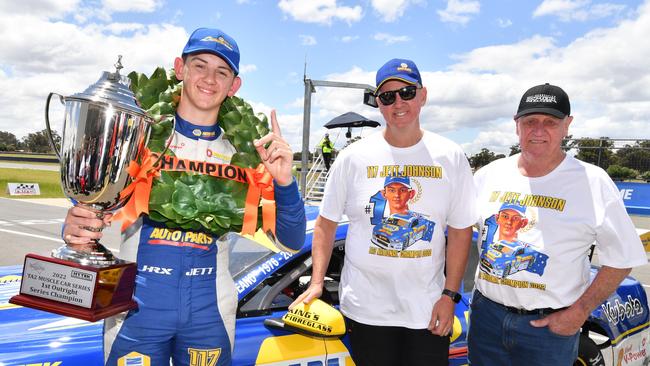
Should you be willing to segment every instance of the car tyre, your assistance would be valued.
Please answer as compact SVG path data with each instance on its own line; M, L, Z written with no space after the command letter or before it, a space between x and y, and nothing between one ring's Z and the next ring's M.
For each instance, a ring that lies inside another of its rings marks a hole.
M589 338L586 334L580 334L578 357L574 363L574 366L605 366L605 363L603 355L601 351L593 340Z

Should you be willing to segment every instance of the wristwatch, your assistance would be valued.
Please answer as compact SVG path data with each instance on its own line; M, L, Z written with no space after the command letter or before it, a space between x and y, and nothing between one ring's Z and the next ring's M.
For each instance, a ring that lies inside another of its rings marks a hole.
M445 289L442 291L442 295L445 295L450 297L454 303L459 303L462 297L461 296L459 293L448 289Z

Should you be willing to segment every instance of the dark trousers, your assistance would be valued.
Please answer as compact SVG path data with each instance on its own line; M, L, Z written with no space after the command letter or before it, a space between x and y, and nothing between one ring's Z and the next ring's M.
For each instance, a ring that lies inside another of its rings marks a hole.
M331 153L327 152L329 153L322 153L326 169L329 170L330 168L331 157Z
M403 327L381 326L364 325L346 317L346 323L350 337L352 358L357 366L431 366L448 365L448 355L450 340L449 336L441 337L433 334L427 329L411 329Z

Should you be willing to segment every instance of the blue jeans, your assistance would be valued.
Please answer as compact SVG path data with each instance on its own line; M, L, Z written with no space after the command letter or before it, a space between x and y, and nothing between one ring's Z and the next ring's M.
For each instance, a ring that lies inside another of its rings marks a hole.
M479 291L475 291L471 305L468 338L468 357L470 365L477 366L517 366L521 365L532 366L571 366L577 357L579 338L579 332L571 336L564 336L553 333L546 327L538 328L531 326L529 321L543 317L537 314L531 315L520 315L509 311L503 306L483 296Z

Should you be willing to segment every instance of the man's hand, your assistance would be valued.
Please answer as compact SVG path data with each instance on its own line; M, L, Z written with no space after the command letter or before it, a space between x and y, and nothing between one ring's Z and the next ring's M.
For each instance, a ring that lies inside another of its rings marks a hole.
M453 325L455 304L449 296L443 295L436 303L433 308L430 322L427 328L435 335L442 336L446 336L451 333Z
M88 244L92 243L93 239L100 239L102 236L101 229L110 225L110 221L112 217L111 213L104 214L98 213L78 205L69 209L64 224L63 238L67 245L74 249L81 250Z
M275 110L271 110L271 132L257 140L253 141L264 165L277 183L282 186L286 186L292 183L293 178L292 174L293 154L290 146L282 136L279 125L277 121ZM264 148L267 143L270 143L268 148Z
M316 284L312 283L305 292L302 293L289 307L290 310L301 302L305 304L309 303L313 300L320 297L322 295L322 291L323 285L321 284Z
M572 306L564 310L558 311L540 319L530 321L530 324L535 327L548 327L551 332L563 336L571 336L577 333L589 315L577 308Z
M543 327L547 326L551 332L564 336L573 335L578 331L593 309L603 302L608 296L614 292L621 282L630 272L632 268L616 268L603 265L600 268L596 276L587 289L574 304L564 310L553 313L542 319L531 321L530 324L535 327Z

